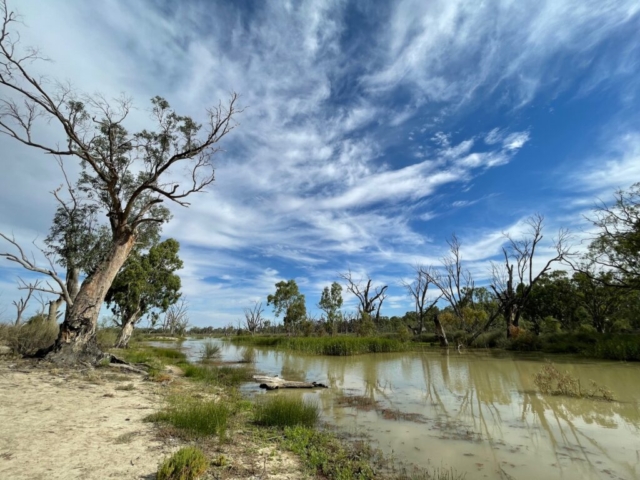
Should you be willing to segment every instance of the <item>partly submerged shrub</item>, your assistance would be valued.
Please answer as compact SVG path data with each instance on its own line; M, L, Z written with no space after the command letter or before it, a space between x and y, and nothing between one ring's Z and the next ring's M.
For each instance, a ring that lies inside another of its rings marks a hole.
M198 478L204 474L208 467L208 463L204 454L201 450L195 447L184 447L179 450L161 464L156 475L156 480L193 480Z
M613 397L612 393L604 386L599 386L595 381L591 380L591 390L583 390L579 379L566 372L562 373L552 364L548 364L543 367L541 371L534 375L534 383L543 394L560 395L574 397L601 398L605 400L612 401Z
M207 361L220 356L221 352L221 347L217 344L210 340L203 343L200 354L203 361Z

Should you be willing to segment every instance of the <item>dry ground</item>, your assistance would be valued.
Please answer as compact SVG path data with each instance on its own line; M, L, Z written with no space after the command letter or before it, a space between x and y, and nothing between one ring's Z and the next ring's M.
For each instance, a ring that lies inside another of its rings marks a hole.
M115 371L109 368L81 371L55 369L29 361L10 360L0 357L0 479L22 480L123 479L154 479L159 463L180 447L184 442L158 434L157 426L143 421L144 417L161 408L166 393L175 388L144 380L140 375ZM216 453L224 455L228 464L222 468L212 468L204 478L272 480L295 480L308 477L302 471L298 460L290 454L278 451L273 445L255 444L248 432L230 432L230 441L215 448Z

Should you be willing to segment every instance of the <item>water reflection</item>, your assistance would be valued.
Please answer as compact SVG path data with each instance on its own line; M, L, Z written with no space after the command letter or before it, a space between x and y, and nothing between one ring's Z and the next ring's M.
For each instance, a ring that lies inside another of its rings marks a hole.
M468 473L467 478L566 479L640 479L640 365L561 358L552 359L561 369L567 370L587 386L591 379L613 391L616 402L566 398L538 394L533 383L533 376L544 364L546 358L450 352L385 354L350 357L320 357L258 348L252 349L257 367L262 372L294 380L320 381L331 386L328 390L289 393L316 399L328 421L353 433L368 434L385 450L401 460L423 466L428 463L450 465ZM342 394L364 396L378 405L377 410L364 411L336 405L335 397ZM228 361L243 359L244 348L222 343L222 359ZM182 348L190 355L198 356L199 341L186 341ZM390 419L389 412L400 412L400 420ZM246 387L253 391L256 385Z

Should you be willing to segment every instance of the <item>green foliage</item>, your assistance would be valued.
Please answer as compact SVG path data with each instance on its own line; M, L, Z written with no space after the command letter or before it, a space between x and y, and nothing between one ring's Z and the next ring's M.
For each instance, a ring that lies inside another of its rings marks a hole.
M395 338L369 337L351 337L347 336L331 337L273 337L241 336L231 339L235 343L244 343L266 347L278 347L283 349L321 355L340 356L345 356L369 353L380 353L405 351L411 347Z
M146 254L135 252L131 255L112 283L105 300L110 306L114 314L123 321L133 319L134 323L147 314L157 309L163 313L180 298L181 278L173 272L182 268L183 263L178 256L179 244L175 239L168 239L158 244L152 246Z
M298 324L306 317L305 297L299 291L296 281L292 279L288 281L282 281L275 284L276 288L276 292L272 295L268 295L267 300L267 305L273 305L274 309L274 313L278 318L284 311L284 322L285 326L289 332L293 331Z
M183 447L162 463L159 468L156 477L157 480L194 480L202 476L206 471L208 467L208 463L204 454L201 450L195 447Z
M315 425L319 418L319 409L317 404L308 402L298 398L277 394L273 395L269 394L264 396L256 405L254 416L254 421L259 425L274 427L280 427L301 425L311 427Z
M510 350L523 351L538 351L542 349L542 343L541 338L530 332L526 331L521 331L518 335L511 339L509 343L507 348Z
M507 339L504 331L500 330L495 330L497 331L492 331L481 334L470 344L471 347L478 348L501 348L507 345L502 341Z
M293 452L299 456L307 467L324 478L340 480L371 480L376 478L373 466L379 459L378 454L368 444L361 442L346 445L333 435L329 433L302 426L284 428L284 438L282 444L284 448Z
M96 341L98 345L102 350L106 350L112 347L115 343L118 336L118 331L114 328L106 327L108 328L98 328L96 335Z
M118 351L118 355L128 362L133 363L148 363L173 364L181 362L186 362L186 354L176 349L157 347L148 347L140 347L125 349Z
M343 305L342 290L342 286L337 282L333 282L331 287L324 287L318 307L326 313L326 320L331 334L335 334L335 323L340 317L340 309Z
M153 414L146 418L149 421L166 423L179 429L184 436L188 438L193 437L201 437L215 435L224 437L226 431L228 419L231 413L229 407L224 403L220 401L204 400L188 397L176 397L171 399L168 407L164 410Z

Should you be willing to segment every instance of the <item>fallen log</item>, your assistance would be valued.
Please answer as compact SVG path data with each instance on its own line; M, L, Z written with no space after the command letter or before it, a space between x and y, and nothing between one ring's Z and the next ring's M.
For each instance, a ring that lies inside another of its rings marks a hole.
M268 390L274 390L284 388L305 388L309 389L314 388L328 388L328 386L321 383L313 382L288 381L278 377L274 377L258 375L254 375L253 378L256 382L260 383L260 388L264 388Z

